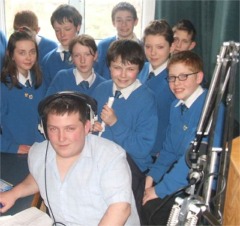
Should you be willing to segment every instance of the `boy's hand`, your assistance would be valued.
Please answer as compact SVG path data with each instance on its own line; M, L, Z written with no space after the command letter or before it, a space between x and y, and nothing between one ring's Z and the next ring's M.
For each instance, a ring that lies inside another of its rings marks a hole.
M96 121L95 121L92 127L92 130L90 131L95 132L101 132L103 129L100 122Z
M19 148L17 153L20 154L28 154L29 150L30 150L31 146L27 145L19 145Z
M14 193L10 191L12 190L4 192L0 192L0 213L4 213L13 206L16 200L16 199L12 193Z
M147 201L157 198L158 198L158 197L155 192L155 188L153 187L145 189L143 200L143 203L141 204L145 205Z
M117 121L117 118L115 114L113 109L107 106L107 104L103 106L103 109L101 113L101 118L104 122L106 125L110 126L114 125Z

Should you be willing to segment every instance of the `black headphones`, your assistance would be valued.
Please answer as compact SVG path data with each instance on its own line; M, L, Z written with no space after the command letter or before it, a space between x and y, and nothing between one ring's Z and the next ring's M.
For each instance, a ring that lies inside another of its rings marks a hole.
M74 99L80 103L86 105L87 113L86 113L89 120L90 120L91 124L94 124L94 122L97 116L97 101L93 98L85 94L77 92L71 91L62 91L64 92L59 92L49 96L44 99L39 103L38 108L38 112L41 119L41 123L38 128L39 129L41 133L43 133L47 140L48 138L47 133L47 129L46 115L44 115L45 108L56 99Z

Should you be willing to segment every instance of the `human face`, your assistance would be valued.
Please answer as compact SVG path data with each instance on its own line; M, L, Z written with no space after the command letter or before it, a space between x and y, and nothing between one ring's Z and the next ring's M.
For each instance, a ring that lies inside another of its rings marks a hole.
M125 64L122 63L121 57L118 57L116 60L111 62L110 67L111 76L113 81L116 85L119 90L120 88L120 90L129 86L133 83L134 83L136 79L139 72L139 65L129 63L129 62Z
M186 80L184 81L179 81L178 77L175 81L176 82L169 82L169 87L176 97L178 99L185 101L191 96L194 91L195 91L202 81L203 77L203 72L198 72L198 73L188 76ZM195 72L197 72L192 70L184 64L182 63L178 63L171 65L169 69L169 76L177 76L180 74L190 74Z
M59 115L50 113L47 118L47 129L48 137L58 157L63 158L67 158L69 159L78 157L82 151L85 144L85 137L88 133L90 128L90 123L88 120L85 125L80 121L79 116L79 112L75 113L69 113L71 114L66 113L62 115Z
M19 72L26 77L27 77L28 73L28 69L29 71L33 66L35 63L37 59L37 52L36 47L34 42L30 40L22 40L16 42L16 47L15 47L12 59L16 64L16 66Z
M133 38L133 34L134 26L136 26L138 22L138 20L134 20L133 16L132 16L131 12L130 12L126 10L121 10L116 12L115 17L113 21L113 24L116 28L118 35L119 38L122 39L131 39Z
M92 74L92 72L93 64L97 57L97 53L96 53L93 55L92 56L93 51L88 46L84 46L78 43L76 43L73 48L72 53L72 59L74 64L85 80L86 79Z
M174 42L175 48L173 53L177 53L178 52L188 50L192 50L195 46L196 44L193 40L192 42L192 38L191 34L188 34L188 32L183 30L176 30L174 34Z
M147 35L145 39L144 46L144 50L147 58L154 70L155 69L156 69L164 63L166 62L169 57L170 53L172 52L172 48L169 44L169 42L163 37L165 36L157 35Z
M76 27L75 27L73 23L71 23L66 20L65 19L64 23L60 24L59 23L55 21L53 24L53 27L55 31L55 34L58 40L65 49L68 49L70 43L73 38L77 36L77 35L80 30L80 26Z

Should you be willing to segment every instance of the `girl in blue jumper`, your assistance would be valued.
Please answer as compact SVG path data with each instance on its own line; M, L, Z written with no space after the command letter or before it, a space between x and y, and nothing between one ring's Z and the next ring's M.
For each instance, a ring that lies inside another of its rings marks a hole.
M168 74L167 69L167 65L170 55L174 49L173 44L173 34L172 29L168 23L164 20L156 20L149 23L149 24L145 29L143 38L145 54L148 60L145 64L143 68L138 77L141 82L146 84L154 93L156 97L158 105L158 128L157 137L156 141L152 150L152 156L156 157L161 149L166 135L166 131L169 121L170 107L172 102L175 98L169 87L168 83L166 78Z
M1 137L1 146L0 151L5 152L19 153L21 154L28 153L30 146L36 141L41 141L44 139L38 130L38 115L37 108L40 101L44 96L46 91L44 85L42 85L42 78L38 63L38 52L37 45L34 34L26 27L21 27L10 36L7 48L7 53L1 75L1 128L2 132Z
M69 49L69 45L72 39L77 36L80 31L81 26L82 22L82 17L76 8L68 4L64 4L59 6L53 13L51 17L51 23L54 30L57 38L60 44L58 47L51 51L44 57L42 62L41 67L43 71L44 80L48 88L52 80L59 70L64 69L73 68L73 65L71 61Z
M97 57L97 47L94 39L88 35L84 34L77 37L72 40L69 46L69 51L71 54L73 63L75 66L75 68L61 70L58 72L48 88L47 95L62 91L77 91L91 96L93 92L97 85L106 80L101 76L98 73L94 72L93 65Z
M173 55L168 64L169 74L167 78L170 88L177 98L171 105L170 120L165 140L159 156L155 163L150 170L146 179L145 190L143 201L143 222L147 225L166 225L175 197L171 199L161 208L159 208L164 201L164 198L189 184L188 179L188 175L190 170L186 163L185 156L189 148L190 144L194 139L197 131L197 127L199 122L207 93L208 92L201 87L201 83L204 78L202 61L196 54L190 51L183 51ZM224 115L224 109L221 104L217 125L215 130L214 147L221 147ZM153 214L158 207L159 209L153 217ZM207 142L207 136L203 140Z
M112 140L124 148L128 155L128 159L133 176L133 190L139 211L141 204L141 198L143 194L144 186L145 174L152 162L151 151L155 142L158 122L157 113L157 104L153 93L146 85L142 85L137 78L137 76L143 65L145 60L144 52L140 44L131 40L119 40L111 43L107 56L107 61L111 72L112 80L108 80L102 83L95 89L93 97L98 101L98 115L100 122L96 122L95 122L93 130L94 131L102 132L102 137ZM115 93L118 93L121 92L119 97L116 96L111 109L107 104L109 97L115 96ZM100 124L101 121L105 123L105 128Z

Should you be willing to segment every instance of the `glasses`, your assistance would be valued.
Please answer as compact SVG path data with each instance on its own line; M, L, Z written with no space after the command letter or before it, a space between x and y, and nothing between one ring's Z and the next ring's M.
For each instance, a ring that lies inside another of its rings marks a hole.
M179 82L180 81L184 81L187 80L188 76L193 75L199 73L197 72L193 72L195 73L184 74L180 74L177 76L171 76L171 75L166 78L168 82L175 82L178 77Z

